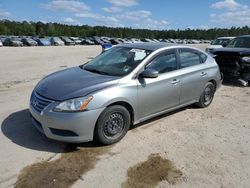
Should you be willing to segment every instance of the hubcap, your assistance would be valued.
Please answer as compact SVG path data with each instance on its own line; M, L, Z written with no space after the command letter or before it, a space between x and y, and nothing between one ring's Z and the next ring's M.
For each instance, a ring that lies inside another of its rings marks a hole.
M205 88L204 95L205 93L204 97L204 101L206 105L210 103L212 101L213 97L213 89L209 86Z
M114 138L115 137L119 137L121 134L124 128L124 119L122 115L118 113L114 113L109 116L109 118L105 121L104 128L104 133L106 137L110 137Z

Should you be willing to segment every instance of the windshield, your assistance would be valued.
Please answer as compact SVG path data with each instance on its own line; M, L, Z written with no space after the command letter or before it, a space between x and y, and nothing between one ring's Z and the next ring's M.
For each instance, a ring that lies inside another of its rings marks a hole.
M130 48L124 47L115 47L103 53L92 60L87 64L83 66L83 69L92 72L114 76L123 76L127 75L133 71L151 52L152 51L147 50Z
M223 45L225 43L229 43L231 39L217 39L210 44L215 45Z
M250 37L238 37L240 38L236 38L231 41L228 45L227 47L230 48L250 48Z

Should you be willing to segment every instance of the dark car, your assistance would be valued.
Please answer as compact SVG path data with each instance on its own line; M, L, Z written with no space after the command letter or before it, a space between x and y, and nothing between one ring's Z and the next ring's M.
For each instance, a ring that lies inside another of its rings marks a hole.
M37 46L38 44L36 41L30 38L24 38L21 40L25 46Z
M6 46L13 46L18 47L19 46L23 46L23 44L20 38L14 37L10 37L12 38L8 38L4 40L3 45Z
M93 42L94 41L96 45L101 45L103 43L100 37L94 36L93 38Z
M62 37L60 38L64 41L65 45L75 45L75 42L68 37Z
M218 64L220 68L220 69L226 77L238 79L239 82L244 86L248 86L250 82L250 35L245 35L247 36L241 36L237 37L230 42L227 46L226 48L221 48L214 51L215 59Z
M111 39L110 40L111 44L114 45L122 44L122 43L119 39L113 38Z

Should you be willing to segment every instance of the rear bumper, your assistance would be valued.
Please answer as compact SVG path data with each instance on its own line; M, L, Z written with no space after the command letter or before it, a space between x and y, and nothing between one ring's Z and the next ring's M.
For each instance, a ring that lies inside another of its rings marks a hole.
M99 109L88 111L76 113L65 113L53 112L49 107L44 109L41 113L37 111L30 105L29 109L31 116L32 121L34 125L41 133L45 134L48 138L60 141L76 143L87 142L93 140L95 125L98 118L101 113L104 109Z

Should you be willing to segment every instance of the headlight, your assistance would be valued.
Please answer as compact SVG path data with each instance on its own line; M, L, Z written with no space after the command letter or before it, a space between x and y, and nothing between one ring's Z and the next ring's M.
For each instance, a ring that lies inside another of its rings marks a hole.
M87 106L89 103L93 98L92 96L90 97L85 97L72 99L62 102L58 105L55 107L53 111L60 112L78 112L83 111L87 109Z
M250 63L250 56L247 56L242 58L243 62Z

